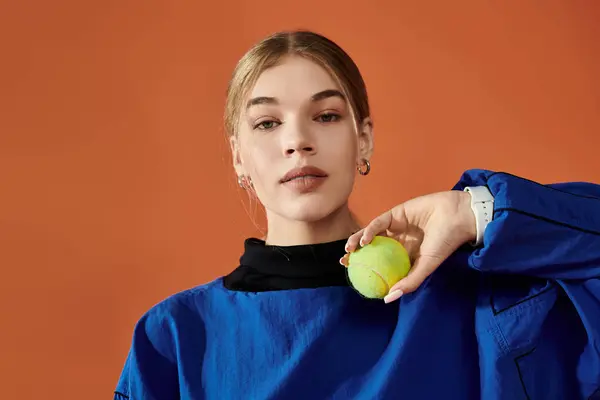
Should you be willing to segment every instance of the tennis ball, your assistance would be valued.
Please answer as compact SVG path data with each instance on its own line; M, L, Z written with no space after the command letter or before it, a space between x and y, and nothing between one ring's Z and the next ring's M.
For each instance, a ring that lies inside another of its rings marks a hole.
M377 235L370 243L359 249L349 254L347 272L351 285L361 294L366 298L380 299L386 296L392 286L407 275L411 267L409 256L403 245L394 239Z

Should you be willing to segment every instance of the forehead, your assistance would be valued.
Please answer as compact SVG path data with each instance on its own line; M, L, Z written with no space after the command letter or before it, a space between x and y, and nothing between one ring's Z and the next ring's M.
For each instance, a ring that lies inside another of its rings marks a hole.
M287 99L305 99L310 97L314 94L329 89L336 89L341 91L340 87L326 70L314 62L305 58L295 56L291 57L287 57L279 64L264 71L259 77L255 85L250 93L251 98L264 96L275 97L284 101Z

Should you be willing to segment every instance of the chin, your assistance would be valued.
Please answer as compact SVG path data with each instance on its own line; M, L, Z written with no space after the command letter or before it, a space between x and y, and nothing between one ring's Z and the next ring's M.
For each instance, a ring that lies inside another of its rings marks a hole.
M291 220L306 222L317 222L328 217L340 208L343 202L337 202L324 200L321 196L308 196L304 198L299 198L289 202L282 207L279 214Z

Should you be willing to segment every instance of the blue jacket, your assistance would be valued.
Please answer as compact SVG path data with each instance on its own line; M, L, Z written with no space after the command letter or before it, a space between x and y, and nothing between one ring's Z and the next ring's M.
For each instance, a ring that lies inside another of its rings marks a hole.
M226 289L222 279L173 295L150 309L135 326L132 345L115 392L114 399L426 399L543 400L600 399L600 186L587 183L569 183L544 186L512 175L483 170L467 170L454 189L459 190L467 186L487 185L495 198L493 221L487 226L483 247L473 249L466 246L455 253L414 292L391 304L365 299L348 286L328 286L282 290L242 291Z

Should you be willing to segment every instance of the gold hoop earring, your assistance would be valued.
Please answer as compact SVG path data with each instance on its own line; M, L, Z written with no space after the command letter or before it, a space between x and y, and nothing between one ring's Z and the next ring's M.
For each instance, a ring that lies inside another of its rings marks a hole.
M369 174L371 169L371 166L369 161L365 159L361 159L361 161L359 165L358 163L357 169L360 175L361 175L365 176Z

